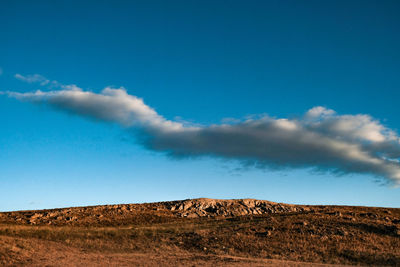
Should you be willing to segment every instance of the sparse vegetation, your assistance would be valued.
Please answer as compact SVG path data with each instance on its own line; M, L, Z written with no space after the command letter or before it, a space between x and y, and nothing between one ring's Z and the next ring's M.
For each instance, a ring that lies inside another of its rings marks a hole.
M233 259L242 264L251 262L257 259L273 259L320 263L366 265L383 265L400 266L400 209L370 208L362 207L314 206L293 206L299 211L285 210L281 212L239 216L201 216L194 218L181 217L176 210L171 211L169 204L154 203L134 206L121 212L121 205L63 209L50 211L20 212L4 213L0 215L0 265L9 265L21 263L46 263L46 259L37 259L38 252L35 244L73 249L74 253L85 255L90 258L94 255L120 255L127 263L132 255L142 254L141 263L151 265L151 258L142 255L157 255L163 258L163 262L167 265L173 262L184 265L194 262L202 262L215 261L223 264ZM35 213L37 218L44 218L44 213L56 212L77 218L72 220L39 220L33 225L30 219Z

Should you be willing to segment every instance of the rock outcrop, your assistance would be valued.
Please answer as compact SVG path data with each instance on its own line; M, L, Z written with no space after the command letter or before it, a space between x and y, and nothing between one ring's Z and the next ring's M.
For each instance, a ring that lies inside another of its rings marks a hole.
M249 199L227 200L200 198L198 199L191 199L180 201L168 202L164 202L167 209L176 212L177 216L190 218L199 217L211 217L222 216L224 217L231 216L258 215L285 212L302 212L311 210L307 207L304 207L286 204L277 203L263 200Z

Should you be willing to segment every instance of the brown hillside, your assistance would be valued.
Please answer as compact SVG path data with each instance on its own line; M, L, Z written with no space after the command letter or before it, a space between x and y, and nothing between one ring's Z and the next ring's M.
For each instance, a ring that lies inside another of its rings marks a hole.
M204 199L138 204L126 204L30 211L5 212L0 214L0 265L67 266L92 265L142 266L175 265L249 265L253 266L276 265L298 266L295 264L316 263L358 265L383 265L400 266L400 209L386 208L336 206L312 206L292 205L252 199L228 200Z

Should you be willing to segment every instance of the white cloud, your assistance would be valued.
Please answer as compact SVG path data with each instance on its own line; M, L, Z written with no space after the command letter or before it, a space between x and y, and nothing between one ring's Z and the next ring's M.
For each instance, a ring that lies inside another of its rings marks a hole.
M15 74L15 78L16 78L22 81L30 83L39 83L43 86L48 84L51 82L43 76L38 74L28 75L25 76L20 74Z
M377 120L368 115L338 115L335 111L321 107L315 107L306 112L303 118L298 119L276 118L265 116L238 121L230 119L228 124L204 126L192 126L176 121L168 120L144 103L142 99L128 94L124 88L105 88L99 93L84 91L78 87L70 86L62 90L46 92L38 91L31 93L5 92L11 97L36 103L45 103L57 109L100 120L115 122L132 130L138 141L148 149L165 152L175 157L200 156L213 156L234 159L260 167L270 166L287 168L310 167L337 173L366 173L383 177L394 183L400 183L400 143L397 133L383 125Z
M377 120L373 119L371 116L363 114L359 114L357 115L331 115L329 116L321 115L317 121L313 121L309 123L310 127L317 131L321 131L334 137L350 140L357 140L374 143L378 142L391 141L398 139L397 135L393 130L389 129L383 125Z
M45 92L38 90L35 92L24 93L12 92L7 92L8 95L17 99L34 102L44 102L56 108L67 111L101 120L116 122L126 127L130 127L137 125L155 128L165 131L179 130L183 127L181 123L169 121L157 114L155 110L144 104L143 100L135 96L128 95L123 87L117 89L108 87L104 89L98 94L87 91L83 91L75 85L66 90L62 90Z
M334 112L336 111L320 106L316 106L307 111L306 116L307 117L312 119L324 117L330 116L336 113Z
M21 81L29 83L38 83L42 86L46 86L48 88L52 89L57 88L67 90L76 90L80 91L83 90L74 84L68 84L70 85L63 84L55 80L50 80L43 76L39 74L35 74L23 75L17 73L17 74L14 75L15 78Z

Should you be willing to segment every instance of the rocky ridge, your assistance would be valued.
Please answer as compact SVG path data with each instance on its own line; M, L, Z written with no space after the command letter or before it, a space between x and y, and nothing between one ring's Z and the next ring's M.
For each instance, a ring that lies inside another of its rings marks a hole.
M341 218L346 221L352 222L357 221L361 222L370 220L381 221L392 226L397 235L400 235L400 221L399 216L394 216L390 213L397 209L359 207L355 209L350 207L318 206L294 205L254 199L243 199L231 200L200 198L198 199L189 199L177 201L169 201L152 203L107 205L95 206L26 211L0 212L0 224L41 225L65 225L96 226L160 223L185 219L204 218L227 218L232 217L281 215L292 214L319 214L326 216Z
M131 222L137 222L139 216L154 222L163 218L186 218L209 217L228 217L252 215L259 215L277 213L304 212L312 211L311 207L278 203L263 200L249 199L227 200L217 199L199 198L176 201L136 204L124 204L66 208L30 211L24 211L4 212L0 213L0 223L13 223L34 225L47 224L59 225L72 224L74 225L79 224L89 225L98 223L117 222L124 224Z

